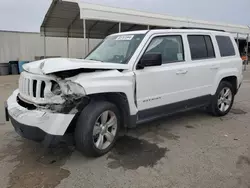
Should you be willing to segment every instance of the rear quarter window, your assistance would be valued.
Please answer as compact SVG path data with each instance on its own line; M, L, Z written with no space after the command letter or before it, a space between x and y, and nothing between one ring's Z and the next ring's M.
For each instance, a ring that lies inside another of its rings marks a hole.
M216 38L219 48L221 57L234 56L236 54L235 51L231 38L227 36L216 36Z

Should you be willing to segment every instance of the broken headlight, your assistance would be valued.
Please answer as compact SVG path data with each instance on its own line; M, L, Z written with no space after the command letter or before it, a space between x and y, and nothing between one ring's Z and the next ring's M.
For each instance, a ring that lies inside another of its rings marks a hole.
M55 95L61 95L62 92L60 86L57 82L53 81L52 80L51 92Z
M84 96L86 94L84 89L80 84L70 81L64 81L59 83L61 90L64 95L77 95Z

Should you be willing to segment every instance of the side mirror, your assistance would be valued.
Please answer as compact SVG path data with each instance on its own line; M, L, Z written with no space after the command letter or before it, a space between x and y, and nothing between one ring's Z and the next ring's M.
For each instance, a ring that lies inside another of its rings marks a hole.
M148 54L144 54L139 62L137 66L138 69L143 69L144 67L151 66L158 66L162 65L162 55L159 53L146 53Z

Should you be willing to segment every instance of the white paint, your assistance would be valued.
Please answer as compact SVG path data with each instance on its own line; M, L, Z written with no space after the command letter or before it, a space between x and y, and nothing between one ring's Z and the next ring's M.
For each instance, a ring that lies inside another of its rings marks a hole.
M54 135L64 135L65 132L68 126L72 120L74 116L74 114L66 114L68 115L62 114L44 112L40 110L28 110L19 105L16 101L16 97L19 92L18 90L15 90L11 96L7 99L8 109L9 115L13 117L19 123L33 127L37 127L46 132L47 133Z
M87 95L100 93L117 92L124 93L127 97L131 114L136 114L138 110L134 102L134 89L135 87L134 74L132 71L126 70L122 72L120 72L116 70L112 70L108 71L102 71L90 73L83 73L69 79L81 85L84 89Z
M25 71L23 71L20 76L19 81L19 93L22 100L30 102L38 106L38 105L45 104L61 104L65 102L65 98L62 96L74 95L72 94L79 96L85 96L85 92L82 86L76 83L69 80L61 80L54 77L56 76L51 76L29 73ZM57 82L59 85L61 90L61 94L60 95L56 95L51 91L52 85L51 81ZM42 97L40 96L41 90L41 83L43 82L45 83L44 92L43 90L44 96ZM36 82L36 93L34 96L33 88L33 84L35 80Z
M36 75L28 73L24 71L20 76L19 81L19 89L20 97L24 100L31 102L35 104L60 104L64 102L66 101L62 98L63 97L57 95L55 96L51 91L51 81L55 81L55 79L53 77L41 75ZM41 98L40 96L41 90L40 90L42 80L45 84L45 91L48 91L44 94L44 98ZM35 81L37 82L36 90L36 94L34 97L33 92L33 82Z
M49 58L51 59L46 59L26 64L22 67L28 72L39 74L44 73L44 74L48 74L61 71L79 69L83 68L92 69L120 69L122 70L127 69L130 67L126 64L110 63L106 62L102 62L87 60L79 59L59 58ZM43 65L41 69L41 67L42 63Z
M137 97L138 111L178 102L206 95L214 95L220 82L224 77L231 76L236 76L238 79L238 87L242 80L242 61L240 58L236 43L231 35L227 33L214 31L190 30L174 30L170 31L159 30L157 31L150 31L144 39L142 43L142 48L139 47L129 62L134 69L136 75L137 91ZM171 63L153 67L147 67L141 70L135 70L135 61L138 62L141 56L146 49L153 37L161 36L164 35L182 35L185 54L185 62ZM189 44L187 38L187 34L203 34L211 36L217 58L198 60L192 61L191 58ZM219 49L214 35L223 35L230 36L233 42L236 54L235 56L222 58L220 55ZM158 100L148 100L156 98Z
M238 88L242 81L242 61L239 55L236 43L231 35L224 32L197 30L154 30L148 32L130 60L127 64L110 63L93 61L61 58L48 59L27 64L24 68L28 71L32 73L34 77L51 77L48 75L43 75L55 72L82 68L89 69L96 69L96 72L82 73L70 78L65 79L83 86L83 95L87 95L112 92L124 93L127 97L131 115L136 115L138 111L151 108L174 103L205 95L213 95L222 79L228 76L236 76ZM165 64L159 66L146 67L137 71L136 66L152 39L157 36L164 36L167 35L182 35L185 61ZM210 35L214 46L216 58L197 60L192 60L187 37L188 34L199 34ZM43 115L39 112L35 113L19 107L15 99L18 91L14 91L16 92L8 99L9 109L19 122L30 125L31 121L34 126L40 127L40 118L35 118ZM64 133L69 123L71 116L59 114L52 115L48 113L48 120L42 118L43 130L58 134ZM215 37L217 35L223 35L231 37L235 49L236 55L231 57L221 57ZM128 35L133 35L136 33L144 33L145 31L135 32L127 32ZM118 36L125 33L115 34ZM117 68L123 70L118 72ZM58 117L66 119L65 121ZM135 92L136 87L136 96L134 96ZM47 123L45 126L43 122ZM137 105L135 104L136 99Z

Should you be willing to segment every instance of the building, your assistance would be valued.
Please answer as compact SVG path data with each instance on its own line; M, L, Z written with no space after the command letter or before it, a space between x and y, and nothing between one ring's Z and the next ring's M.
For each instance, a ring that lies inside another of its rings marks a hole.
M39 58L44 57L44 37L41 36L40 33L15 32L10 31L0 31L0 63L6 63L10 61L32 61ZM68 57L67 46L67 39L62 37L46 37L46 51L47 57ZM69 57L82 58L85 56L84 51L84 44L83 39L75 38L69 38ZM96 46L101 40L99 39L90 39L90 50Z
M246 41L250 41L249 35L250 29L248 26L210 22L185 18L157 14L125 9L85 3L79 0L53 0L46 14L40 29L41 33L32 33L12 32L0 31L0 62L7 62L13 60L28 60L28 61L44 57L67 57L82 58L95 46L104 38L108 35L117 32L148 29L169 28L180 28L184 27L193 28L203 28L221 30L233 33L242 50L246 49Z

